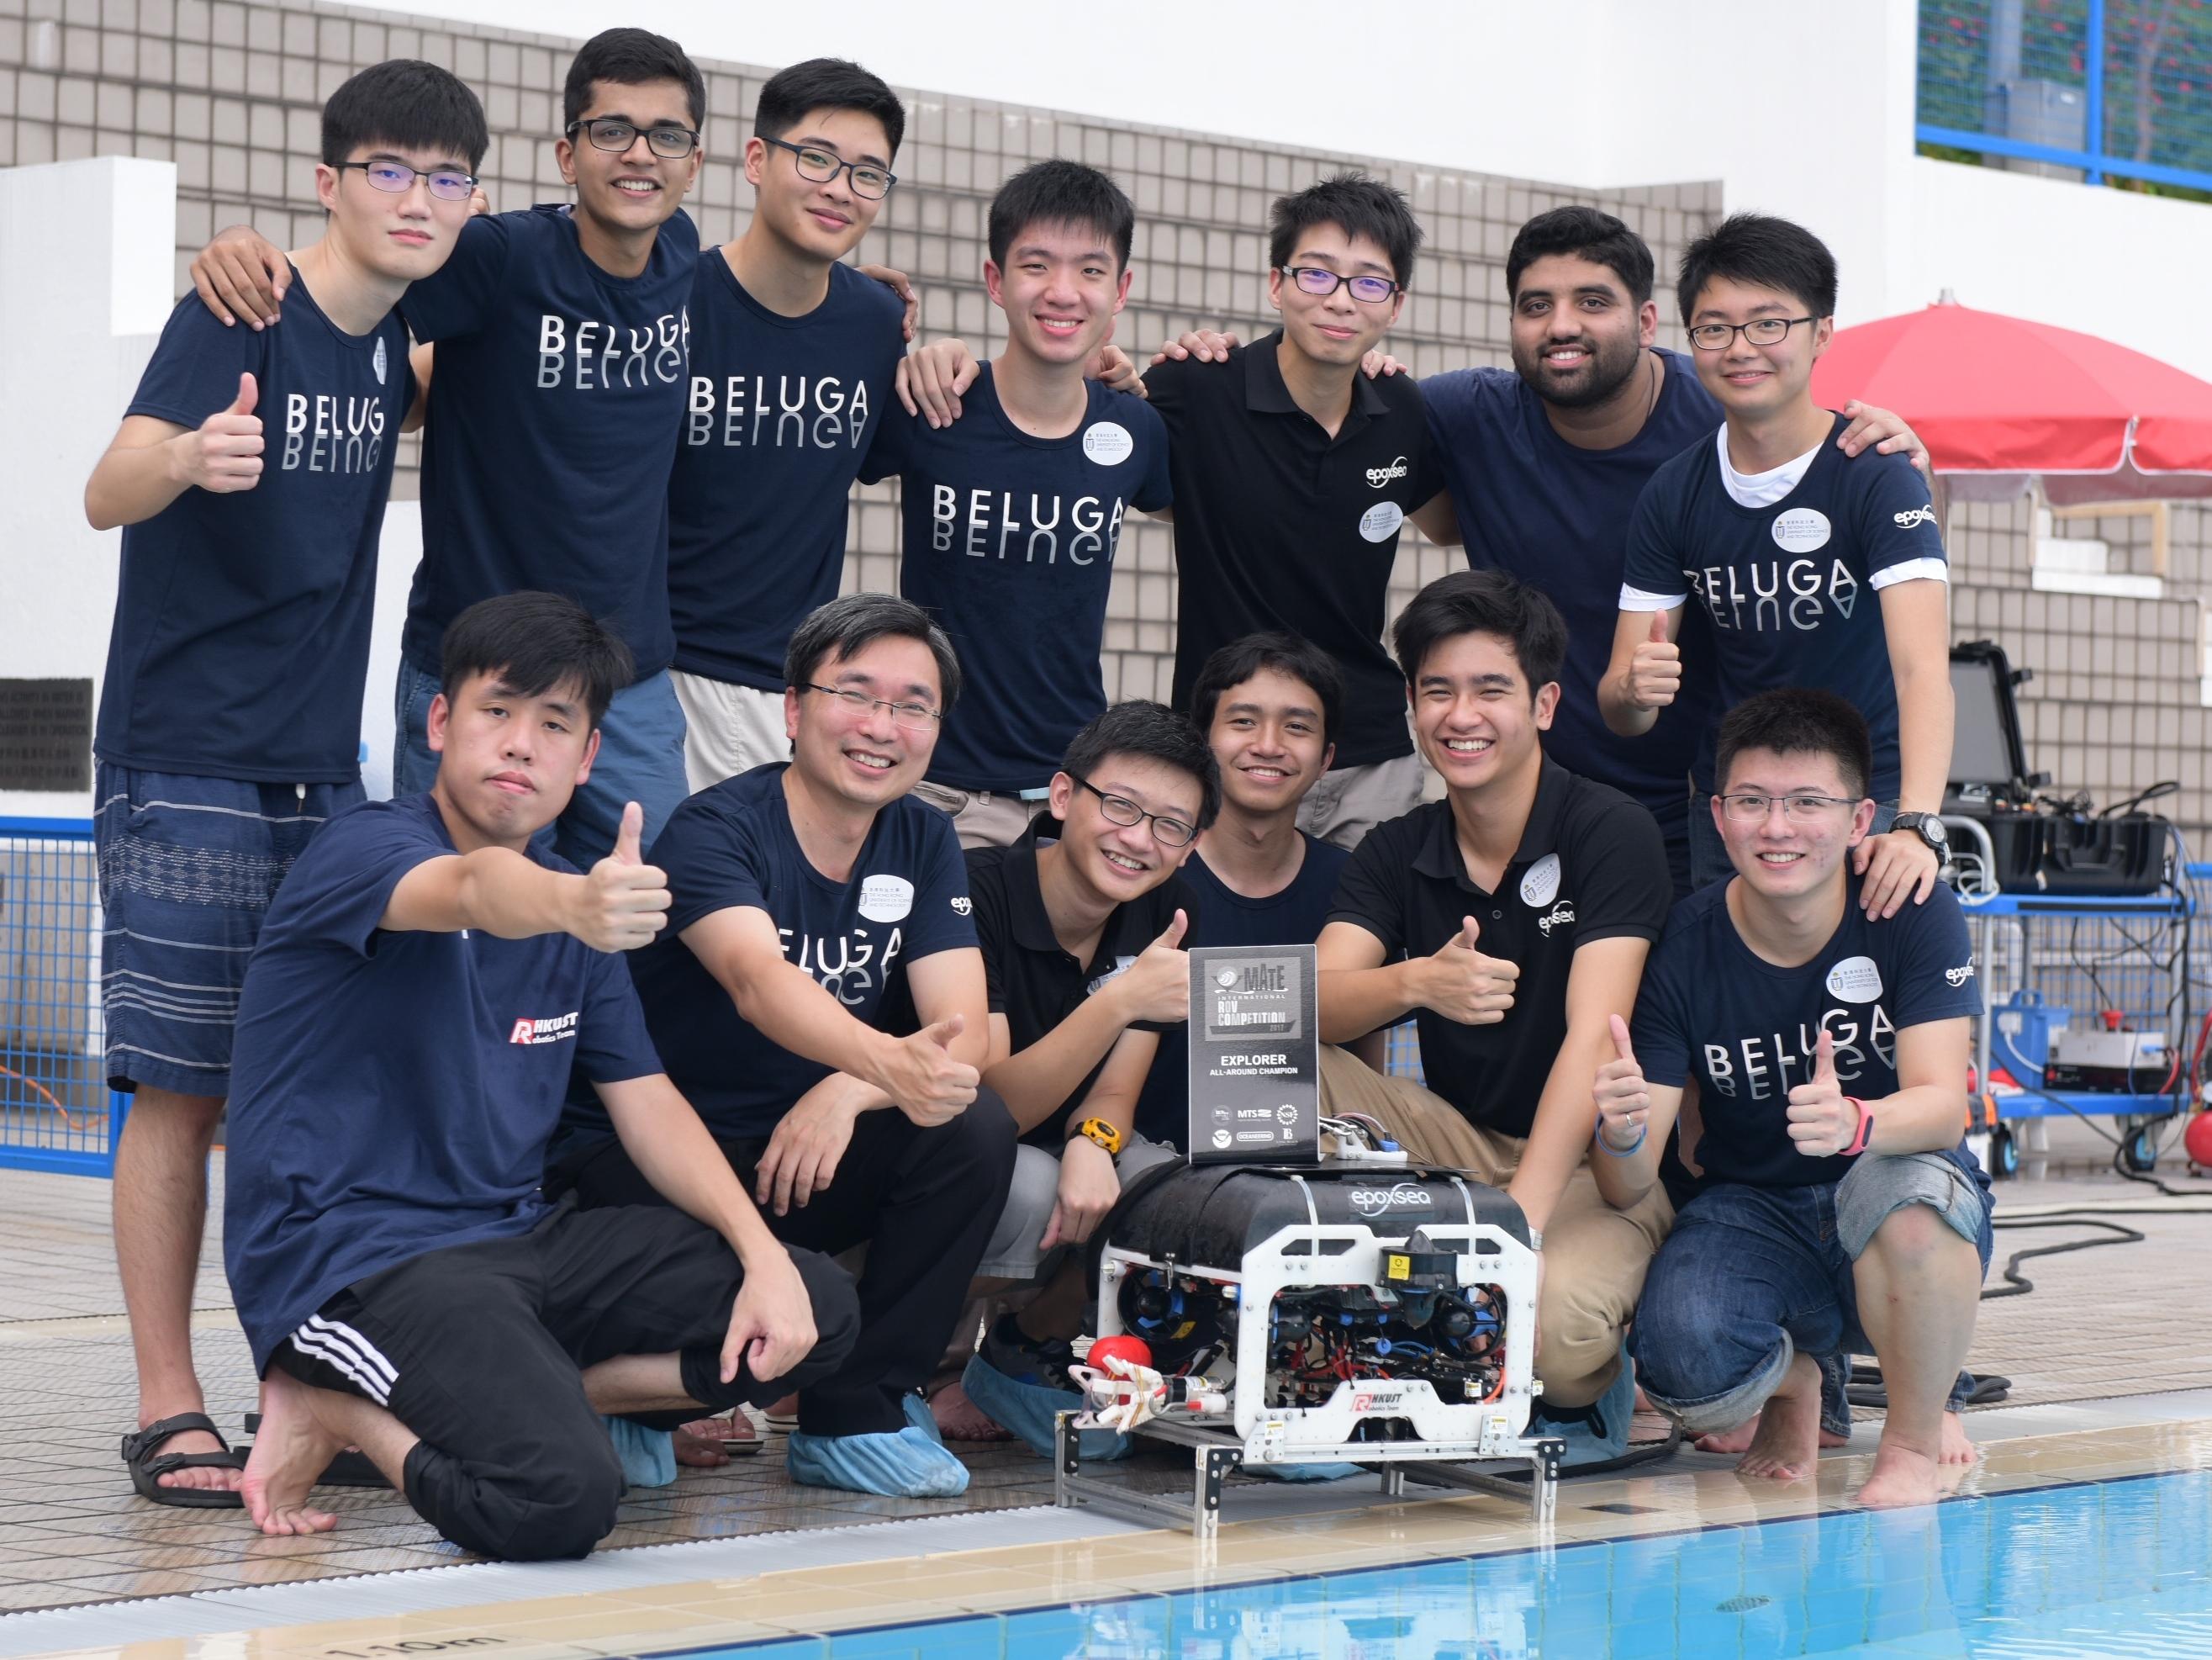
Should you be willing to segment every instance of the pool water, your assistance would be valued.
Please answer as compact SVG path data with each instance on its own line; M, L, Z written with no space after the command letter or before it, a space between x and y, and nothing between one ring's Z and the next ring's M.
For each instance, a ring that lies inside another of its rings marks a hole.
M1981 1660L2212 1660L2212 1472L2197 1471L1951 1500L1931 1509L1881 1514L1861 1511L1158 1595L812 1638L684 1651L696 1660L1722 1660L1787 1656L1967 1657Z

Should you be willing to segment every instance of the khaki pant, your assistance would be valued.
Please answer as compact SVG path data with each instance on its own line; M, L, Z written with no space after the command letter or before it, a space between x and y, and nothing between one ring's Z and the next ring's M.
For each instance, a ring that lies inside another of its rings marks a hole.
M911 793L917 799L951 816L962 849L1010 846L1027 830L1033 818L1048 806L1042 799L1031 801L1011 793L962 790L925 781L915 785Z
M687 724L684 760L689 788L695 793L761 765L791 759L791 745L786 730L784 695L672 670L671 680Z
M1543 1231L1543 1279L1538 1312L1536 1365L1546 1402L1572 1409L1599 1400L1617 1378L1622 1341L1642 1289L1649 1263L1671 1227L1674 1209L1659 1186L1628 1212L1616 1210L1603 1199L1586 1164L1574 1172ZM1322 1047L1321 1110L1325 1116L1359 1112L1380 1120L1415 1164L1462 1170L1486 1184L1503 1189L1518 1168L1527 1141L1470 1124L1450 1104L1409 1079L1382 1076L1339 1047Z
M1316 782L1299 806L1297 826L1310 835L1346 848L1355 848L1368 832L1380 824L1409 812L1422 801L1425 766L1417 753L1380 763L1331 770Z

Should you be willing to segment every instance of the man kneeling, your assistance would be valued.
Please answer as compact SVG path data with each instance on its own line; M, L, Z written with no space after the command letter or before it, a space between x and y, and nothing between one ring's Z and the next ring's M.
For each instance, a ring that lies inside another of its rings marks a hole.
M440 772L429 794L358 807L332 821L302 854L273 901L241 989L234 1055L226 1209L226 1267L264 1389L262 1426L242 1482L247 1508L264 1533L319 1533L336 1520L307 1506L311 1485L343 1447L357 1445L446 1538L484 1555L526 1560L582 1556L614 1525L623 1469L599 1415L760 1403L835 1372L856 1340L858 1305L848 1276L826 1258L779 1244L656 1057L620 952L647 943L666 920L666 883L638 857L641 810L629 805L615 852L585 875L531 845L589 772L608 701L631 678L628 650L572 600L526 592L472 605L445 631L441 691L428 714ZM542 1201L539 1180L572 1067L592 1085L634 1160L677 1209L577 1210Z
M1948 888L1886 919L1864 913L1849 856L1874 822L1869 730L1852 706L1827 691L1784 689L1751 697L1725 718L1717 739L1712 812L1736 874L1677 905L1644 978L1632 1033L1615 1019L1620 1055L1599 1072L1600 1141L1640 1183L1656 1180L1658 1149L1691 1096L1703 1128L1682 1140L1703 1176L1650 1268L1631 1336L1638 1374L1649 1398L1693 1434L1729 1430L1761 1414L1760 1429L1740 1466L1746 1474L1789 1481L1811 1473L1817 1455L1821 1357L1870 1349L1881 1361L1889 1407L1863 1504L1893 1507L1936 1498L1944 1408L1968 1347L1991 1244L1989 1181L1963 1144L1971 1025L1979 1008L1968 930Z

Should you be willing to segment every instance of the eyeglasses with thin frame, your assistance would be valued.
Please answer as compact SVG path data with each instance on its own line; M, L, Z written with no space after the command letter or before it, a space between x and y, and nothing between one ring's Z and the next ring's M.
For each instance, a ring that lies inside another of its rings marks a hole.
M673 125L658 125L647 128L616 118L598 118L570 123L564 131L572 141L580 129L595 149L614 153L627 153L642 131L653 155L666 159L680 159L690 155L699 145L701 135L697 131Z
M1401 285L1391 280L1369 275L1346 276L1323 268L1306 266L1286 266L1280 269L1301 291L1320 297L1334 294L1340 286L1347 286L1355 300L1371 304L1385 303L1401 291Z
M795 144L778 138L763 138L764 143L792 152L799 175L812 182L827 183L836 179L841 171L848 174L854 193L868 199L883 199L896 181L896 175L878 166L866 162L850 162L820 147Z
M1765 821L1776 803L1781 804L1786 822L1800 824L1819 822L1835 809L1856 807L1854 801L1807 793L1795 793L1781 797L1748 792L1721 796L1726 815L1738 823L1755 823Z
M1111 823L1130 828L1149 820L1153 838L1163 847L1179 847L1188 844L1198 833L1197 827L1174 817L1146 812L1138 803L1126 797L1100 790L1085 778L1070 774L1076 784L1100 799L1102 814Z
M1794 319L1759 318L1741 325L1707 324L1689 327L1686 331L1691 343L1698 350L1709 352L1727 350L1739 332L1753 346L1769 347L1781 344L1794 326L1816 322L1816 318L1808 316Z
M942 712L918 702L902 702L875 698L860 690L808 683L799 689L813 691L836 699L855 714L865 714L878 706L890 709L895 725L912 732L933 732L942 721Z
M409 192L418 177L424 179L431 196L451 202L469 200L479 182L476 175L449 168L436 168L425 172L394 161L379 160L333 164L341 170L360 169L364 172L370 185L383 192L398 194Z

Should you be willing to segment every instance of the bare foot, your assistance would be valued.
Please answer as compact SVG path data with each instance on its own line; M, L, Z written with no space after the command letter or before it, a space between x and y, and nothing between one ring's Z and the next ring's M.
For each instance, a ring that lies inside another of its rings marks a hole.
M1760 1414L1732 1430L1698 1438L1692 1443L1697 1450L1723 1455L1740 1454L1748 1450L1755 1439L1760 1423ZM1847 1444L1847 1438L1835 1433L1824 1427L1819 1432L1818 1445L1822 1448L1834 1448Z
M1740 1475L1789 1482L1811 1475L1817 1462L1820 1381L1818 1368L1809 1358L1799 1353L1781 1386L1765 1402L1753 1440L1737 1465Z
M1948 1411L1943 1416L1938 1462L1944 1465L1972 1465L1978 1462L1980 1455L1978 1448L1967 1434L1961 1414Z
M1942 1492L1941 1464L1923 1450L1901 1445L1885 1434L1876 1451L1873 1472L1857 1495L1857 1502L1867 1508L1885 1509L1934 1504Z
M328 1532L337 1525L336 1516L308 1508L307 1502L314 1482L344 1444L343 1438L325 1430L313 1412L313 1390L278 1368L271 1367L262 1386L262 1422L240 1486L245 1505L257 1528L272 1536Z
M236 1468L203 1466L173 1470L156 1479L161 1487L215 1491L234 1491L240 1487L245 1472ZM219 1438L204 1431L185 1431L174 1435L161 1445L156 1455L212 1454L226 1450ZM142 1429L175 1413L142 1413L138 1427ZM177 1412L202 1410L197 1403L177 1408Z
M672 1455L677 1464L687 1468L713 1468L721 1467L730 1462L730 1456L723 1448L719 1435L711 1438L694 1434L688 1426L674 1431L672 1437Z
M945 1439L975 1443L1003 1442L1013 1439L1012 1433L996 1423L967 1396L960 1383L956 1380L931 1396L929 1404L940 1433Z

